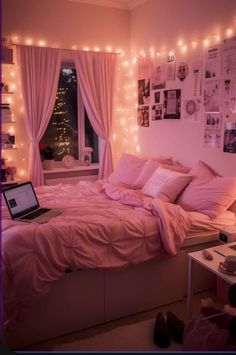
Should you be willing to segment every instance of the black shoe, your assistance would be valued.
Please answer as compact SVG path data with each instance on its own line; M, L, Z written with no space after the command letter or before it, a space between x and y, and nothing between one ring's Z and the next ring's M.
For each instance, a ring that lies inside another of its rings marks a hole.
M170 344L170 338L165 320L162 313L160 312L159 312L156 317L156 319L154 329L153 339L156 345L162 348L168 347Z
M176 343L181 343L183 342L184 326L185 326L184 321L183 321L179 319L171 312L167 312L167 327L174 341L178 342Z

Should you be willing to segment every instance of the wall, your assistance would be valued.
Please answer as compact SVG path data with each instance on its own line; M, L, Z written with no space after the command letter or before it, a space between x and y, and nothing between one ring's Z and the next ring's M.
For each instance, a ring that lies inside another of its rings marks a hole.
M32 45L39 45L39 41L44 41L45 46L70 49L74 46L79 49L86 47L92 50L99 48L103 51L107 50L107 46L111 46L113 51L122 50L123 53L128 53L130 44L130 13L124 10L91 5L65 0L2 0L2 7L3 12L2 21L2 37L12 39L15 43L28 44L25 42L31 40ZM16 142L17 150L14 152L7 152L7 157L16 162L18 166L18 176L26 178L28 173L28 148L27 136L24 123L24 117L23 106L19 83L18 68L16 65L11 71L14 73L14 81L16 89L12 106L16 123L13 125L16 132ZM123 105L123 92L120 90L117 95L116 102L117 105ZM118 77L118 86L123 86L122 81L126 79L123 72ZM125 58L125 56L119 56L119 62Z
M2 36L7 37L18 36L18 43L23 43L27 39L31 39L36 46L40 40L44 40L48 46L59 46L63 48L69 48L98 47L104 51L109 44L116 51L119 47L127 54L119 59L118 82L118 88L116 100L113 136L114 159L115 163L124 151L145 156L156 156L160 154L172 155L184 164L191 166L200 158L208 163L221 174L228 175L236 175L236 154L222 153L222 149L207 149L203 147L203 122L194 125L185 123L181 120L150 122L150 128L137 127L136 111L137 91L135 73L135 67L128 56L131 47L133 55L141 50L149 51L150 47L163 50L169 50L176 49L177 39L182 38L187 43L196 39L202 39L211 34L221 32L233 24L235 31L236 7L236 0L150 0L134 10L130 14L128 11L83 4L66 0L3 0ZM14 104L16 123L16 144L18 148L11 158L16 154L18 166L27 170L28 157L27 144L27 137L24 126L22 100L19 93ZM180 55L194 58L202 55L203 49L193 52L188 52ZM16 80L16 92L20 84Z
M205 38L209 38L211 41L214 34L220 34L222 39L225 35L225 29L231 26L236 34L236 0L229 0L150 0L132 12L131 19L131 50L136 54L143 50L148 53L151 48L160 51L167 51L174 50L181 59L186 60L193 58L194 59L202 56L204 52L202 44L194 51L189 49L184 53L178 53L177 41L181 39L188 44L193 40L201 41ZM201 159L212 166L218 173L226 175L236 175L236 154L223 153L222 143L220 149L214 148L204 148L203 143L203 137L204 129L203 120L199 123L186 123L181 120L174 120L150 121L149 128L143 127L139 127L138 132L140 155L147 155L156 156L160 154L172 155L176 159L189 166L193 166L197 160Z

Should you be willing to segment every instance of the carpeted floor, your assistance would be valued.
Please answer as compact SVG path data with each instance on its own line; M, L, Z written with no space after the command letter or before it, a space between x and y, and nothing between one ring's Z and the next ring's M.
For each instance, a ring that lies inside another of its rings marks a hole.
M157 312L161 311L165 315L165 311L170 311L176 314L177 317L186 321L187 313L186 314L187 308L186 299L183 301L168 305L145 312L99 326L80 331L57 338L52 339L46 342L40 343L24 349L24 350L43 351L161 351L181 351L182 346L172 341L170 347L163 349L161 349L156 346L153 341L153 331ZM215 291L208 291L193 296L193 311L196 315L200 307L200 299L210 297L216 300Z

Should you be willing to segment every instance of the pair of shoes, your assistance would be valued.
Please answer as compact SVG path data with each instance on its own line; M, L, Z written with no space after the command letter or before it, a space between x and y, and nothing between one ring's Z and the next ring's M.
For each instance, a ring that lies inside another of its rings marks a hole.
M166 322L162 313L160 312L159 312L156 317L156 319L154 329L153 339L155 344L161 348L164 348L169 346L170 344L170 338Z
M170 312L167 312L167 328L169 331L174 341L181 344L183 341L184 328L185 326L184 321L181 320L177 318L177 317L174 313Z

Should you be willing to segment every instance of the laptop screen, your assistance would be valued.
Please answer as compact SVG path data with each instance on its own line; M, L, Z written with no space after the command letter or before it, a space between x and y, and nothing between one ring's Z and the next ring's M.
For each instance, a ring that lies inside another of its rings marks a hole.
M4 190L3 191L4 197L5 199L11 215L13 219L14 218L19 217L24 214L39 207L39 204L31 182L27 182L22 184L13 186Z

